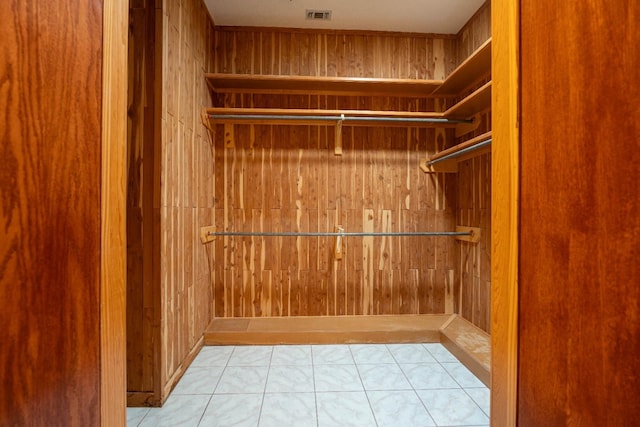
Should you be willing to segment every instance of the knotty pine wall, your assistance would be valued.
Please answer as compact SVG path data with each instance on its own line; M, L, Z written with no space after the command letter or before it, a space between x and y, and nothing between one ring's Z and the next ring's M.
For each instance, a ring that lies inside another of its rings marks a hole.
M442 79L457 66L456 35L437 35L343 31L271 29L232 27L218 27L215 33L215 62L212 72L246 74L326 76L432 79Z
M211 68L213 25L202 0L189 0L179 1L165 0L163 4L162 63L162 84L160 202L158 206L161 230L160 275L164 321L161 327L163 377L166 378L164 396L173 382L172 376L182 372L182 364L202 338L203 331L210 321L212 308L211 276L209 267L212 254L198 243L199 228L212 222L213 165L208 135L200 120L200 112L203 107L211 105L211 99L202 74Z
M458 225L477 227L481 228L481 237L478 243L461 242L458 247L458 267L459 279L456 283L457 313L485 331L490 333L490 288L491 284L490 263L491 241L491 154L487 153L459 163L456 215ZM491 36L491 14L490 1L488 0L461 30L458 34L458 59L461 63ZM491 115L490 110L480 113L480 127L471 133L455 140L457 144L491 130ZM469 94L490 79L488 75L475 82L470 82L469 87L463 94Z
M489 38L491 37L491 0L487 0L457 34L457 54L459 63L469 56Z
M334 127L249 125L219 126L216 130L214 146L215 174L215 224L218 229L237 231L332 231L337 224L349 231L388 231L451 230L455 229L456 175L426 175L418 168L418 160L445 147L445 130L425 129L343 128L343 156L334 156ZM454 285L458 242L450 238L387 237L345 238L342 261L334 258L334 238L299 237L225 238L215 241L214 269L215 317L232 317L425 313L453 313L455 309ZM215 72L380 77L442 78L456 66L455 37L343 32L321 32L220 28L216 29ZM218 95L216 105L265 107L431 111L441 108L441 100L422 98L250 95Z
M200 108L212 105L203 75L211 68L213 27L205 5L200 0L168 1L160 3L140 1L131 3L132 29L130 58L131 62L129 175L128 240L128 388L130 405L160 405L181 375L200 345L203 332L212 315L212 297L210 268L213 253L198 243L199 227L213 223L213 164L209 139L200 121Z

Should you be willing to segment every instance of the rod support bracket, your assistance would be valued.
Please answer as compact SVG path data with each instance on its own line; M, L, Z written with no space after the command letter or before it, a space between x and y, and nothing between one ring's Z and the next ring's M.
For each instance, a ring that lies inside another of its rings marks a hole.
M206 226L200 228L200 239L202 244L205 244L210 242L216 240L216 236L209 234L216 232L216 227L214 226Z
M344 114L341 114L341 118L337 121L335 128L335 149L334 153L337 157L342 155L342 128L343 122L345 118Z
M342 243L342 237L344 236L339 235L337 236L336 236L334 252L334 256L335 260L340 260L343 258ZM339 233L344 233L344 228L340 225L338 225L334 227L334 232Z
M480 239L481 235L481 229L478 227L456 226L456 232L468 232L472 234L468 235L456 236L457 240L469 242L473 243L477 243Z

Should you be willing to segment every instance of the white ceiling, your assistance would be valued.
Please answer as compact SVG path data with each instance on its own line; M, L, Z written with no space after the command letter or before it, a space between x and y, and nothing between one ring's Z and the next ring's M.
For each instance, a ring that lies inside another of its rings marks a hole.
M486 0L204 0L216 25L223 26L242 26L337 29L413 32L421 33L456 34ZM332 10L332 17L330 21L306 20L306 10Z

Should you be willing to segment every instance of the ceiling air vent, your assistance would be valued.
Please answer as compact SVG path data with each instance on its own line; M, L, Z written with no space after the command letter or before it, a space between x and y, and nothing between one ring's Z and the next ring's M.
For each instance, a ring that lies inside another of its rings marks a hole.
M331 13L333 13L329 10L306 10L306 19L309 20L331 20Z

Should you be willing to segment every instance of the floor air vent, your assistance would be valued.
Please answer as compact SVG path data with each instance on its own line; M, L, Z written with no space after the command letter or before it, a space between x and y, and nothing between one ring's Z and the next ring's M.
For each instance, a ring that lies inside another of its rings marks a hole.
M306 10L306 19L309 20L331 20L331 11L327 10Z

